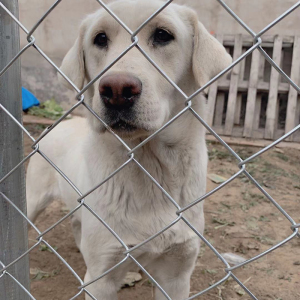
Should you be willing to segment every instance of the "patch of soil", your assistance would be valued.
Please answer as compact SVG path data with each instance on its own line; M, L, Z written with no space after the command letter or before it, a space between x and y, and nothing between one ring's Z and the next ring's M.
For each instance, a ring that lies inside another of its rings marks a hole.
M292 232L289 223L284 216L245 176L241 176L205 200L205 213L206 221L205 236L214 247L221 253L230 252L249 259L269 249L278 243L291 236ZM232 272L244 283L259 300L300 300L300 239L296 237L269 254ZM300 151L291 149L280 150L272 149L247 165L247 170L282 207L296 222L300 223L300 172L299 167ZM31 283L31 291L36 300L62 300L69 299L78 292L79 281L57 256L44 246L38 246L30 253ZM69 218L45 235L45 239L49 242L74 270L80 278L84 278L86 268L82 257L75 244ZM209 287L225 276L224 266L207 245L202 245L196 267L191 280L191 295ZM228 178L238 171L237 162L220 144L208 143L210 160L208 173ZM250 298L234 279L230 279L196 299L217 300L245 300ZM154 289L145 276L142 281L138 283L133 287L122 289L119 293L119 300L136 299L149 300L154 298ZM36 224L39 229L43 231L67 214L62 203L57 201L49 206L38 218ZM232 147L243 159L257 152L260 148ZM37 234L31 227L29 231L29 244L34 245ZM25 150L27 155L31 150L29 139L25 138ZM30 125L29 130L37 135L42 129ZM208 191L219 186L208 179ZM84 300L84 295L80 295L77 299Z

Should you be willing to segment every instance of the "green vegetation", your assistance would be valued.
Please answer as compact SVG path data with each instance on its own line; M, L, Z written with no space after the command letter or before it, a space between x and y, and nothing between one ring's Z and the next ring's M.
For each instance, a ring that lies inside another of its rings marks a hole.
M55 120L59 118L63 115L64 112L62 107L52 98L52 99L46 101L40 104L40 106L36 106L32 107L28 110L28 114L34 115L35 116L47 118L53 120Z

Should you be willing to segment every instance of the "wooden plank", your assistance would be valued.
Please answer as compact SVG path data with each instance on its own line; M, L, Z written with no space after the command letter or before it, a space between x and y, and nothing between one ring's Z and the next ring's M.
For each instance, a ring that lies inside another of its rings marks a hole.
M257 129L253 129L252 134L251 140L252 139L263 139L264 131L264 129L263 128L259 128Z
M223 110L224 110L225 94L223 93L219 93L217 96L216 104L215 115L214 122L214 126L222 126Z
M250 74L251 68L252 55L248 55L245 59L245 65L244 80L248 82L249 83ZM248 89L248 84L247 86L247 91Z
M56 121L45 118L42 118L35 116L24 114L23 115L23 124L34 124L47 125L51 125Z
M255 111L253 125L253 129L257 130L258 129L259 129L260 118L261 110L262 94L260 94L262 93L258 94L256 98Z
M242 93L238 93L236 101L236 106L234 120L234 124L236 125L240 125L240 120L242 104Z
M274 132L273 139L276 139L275 136L276 131L278 131L278 126L279 118L280 110L279 112L280 106L280 101L279 101L280 99L278 98L276 109L275 122L275 128Z
M284 134L284 129L279 129L277 130L276 130L274 138L274 140L276 140L282 137L285 133ZM287 139L284 140L287 141Z
M273 67L271 71L270 83L270 87L268 101L266 116L266 122L264 138L267 139L274 139L274 133L277 127L276 123L278 110L278 86L280 75L278 71ZM280 65L282 56L282 37L276 35L274 43L273 55L272 59L274 60L277 65Z
M218 84L218 89L222 91L228 91L230 85L230 81L228 80L220 80ZM257 89L258 91L263 92L269 92L270 84L269 82L258 82ZM288 83L284 82L280 82L278 86L278 93L288 93L289 91L290 86ZM246 92L248 89L249 82L245 80L239 80L238 87L238 91L241 92Z
M261 56L260 52L256 49L252 54L251 70L250 73L249 85L247 101L246 110L246 114L244 128L243 136L246 137L251 137L252 133L256 102L257 88L258 79L259 71L259 64Z
M235 111L238 87L238 83L240 75L240 64L237 64L233 69L232 71L229 92L227 108L225 124L225 129L224 131L225 135L231 135L234 124ZM241 56L242 52L242 36L241 34L236 36L234 50L233 58L234 62L236 60Z
M209 126L212 126L213 122L214 115L215 109L216 100L218 89L218 81L216 81L209 87L208 102L208 113L207 122ZM223 42L223 35L217 35L216 38L222 45Z
M275 130L273 139L276 139L276 136L279 130L280 132L282 129L278 129L279 122L279 118L280 112L279 113L280 105L280 90L278 87L278 98L276 110L275 126ZM286 70L284 70L285 64L285 60L286 60L284 52L284 49L282 49L280 65L282 69L287 74ZM285 81L283 77L284 76L279 76L279 86L281 81L282 82ZM292 61L292 56L290 59L290 64ZM288 83L288 88L289 90L290 86ZM283 134L282 135L284 134L284 130L283 129Z
M242 137L243 133L243 127L235 127L233 128L232 137Z
M274 40L274 35L264 35L260 38L262 38L262 47L273 48ZM235 40L235 35L224 35L223 40L224 47L225 46L234 46ZM283 48L288 48L293 46L294 41L294 37L292 36L284 36L283 39ZM242 35L243 41L243 46L245 47L249 47L253 46L253 39L251 36L247 35Z
M290 86L287 109L286 119L285 130L286 133L293 129L296 125L296 118L297 106L298 92L291 86ZM300 62L300 36L295 36L294 43L291 74L291 78L298 86L299 82ZM287 140L292 141L293 137L294 136L290 136Z
M242 94L240 93L238 93L236 101L236 107L235 111L234 124L239 125L240 125L240 119L242 103ZM244 79L245 65L245 59L243 59L240 63L240 67L239 82L243 80ZM243 54L247 51L246 50L244 47L242 50L242 54Z
M259 71L258 78L258 82L262 82L264 81L264 77L265 65L266 59L263 57L261 57L259 64Z
M224 75L226 76L223 76L223 79L227 79L230 80L231 78L231 74L232 70L231 70ZM232 56L231 52L231 48L233 47L226 47L224 46L227 53L231 56Z
M224 127L222 126L223 127L220 126L216 127L214 126L213 128L215 132L219 135L223 135Z
M254 117L253 128L254 130L258 130L259 129L260 117L261 111L262 93L259 93L256 98L255 111ZM262 56L260 59L259 65L258 82L263 82L264 78L265 63L266 61Z
M298 94L298 102L297 109L296 120L296 124L300 124L300 97Z
M238 64L240 64L240 68L239 81L244 79L245 67L245 65L246 59L244 59ZM243 55L246 51L246 48L242 48L242 53Z
M267 63L265 67L264 74L265 72L264 76L266 80L265 81L269 83L270 83L272 67L273 66L269 63ZM272 58L273 54L273 47L271 48L266 48L265 51L269 56L270 57ZM262 57L264 57L263 55ZM274 44L273 45L274 47Z
M299 143L300 146L300 132L299 131L295 133L294 134L294 142Z
M221 136L224 141L228 144L230 145L245 146L250 146L263 148L267 146L273 142L271 141L264 140L248 139L235 137ZM300 143L286 142L281 142L274 147L276 148L288 148L300 150ZM206 135L206 140L215 143L219 143L219 141L213 136L209 134Z
M300 95L298 94L297 106L296 111L296 126L300 124ZM292 140L293 142L297 142L300 143L300 130L296 131L292 136Z

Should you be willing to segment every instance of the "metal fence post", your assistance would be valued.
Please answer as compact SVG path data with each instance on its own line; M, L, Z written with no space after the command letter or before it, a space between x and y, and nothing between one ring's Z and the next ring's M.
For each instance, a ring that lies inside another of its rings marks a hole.
M27 224L25 219L8 203L0 195L0 260L5 265L17 258L27 250L28 245ZM22 160L23 156L23 132L9 117L6 113L0 109L0 179ZM0 101L3 106L8 109L15 118L20 121L22 120L21 76L20 58L3 75L0 79ZM11 18L11 17L0 8L0 69L1 71L18 52L20 47L19 32L19 27ZM24 165L18 169L0 185L0 191L15 203L22 211L26 211L25 184L25 174ZM0 279L0 300L26 300L30 298L10 276L3 276ZM8 269L7 271L17 279L26 289L29 289L29 261L27 255ZM18 0L0 0L15 16L18 16Z

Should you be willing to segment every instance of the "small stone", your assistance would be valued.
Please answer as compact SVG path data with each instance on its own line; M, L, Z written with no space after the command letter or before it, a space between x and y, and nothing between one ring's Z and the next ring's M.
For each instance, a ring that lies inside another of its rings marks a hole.
M136 282L141 281L142 279L142 277L140 273L134 272L127 272L127 273L124 279L123 278L122 287L130 286L134 286Z
M275 152L280 153L282 153L283 155L284 151L278 148L275 148Z

